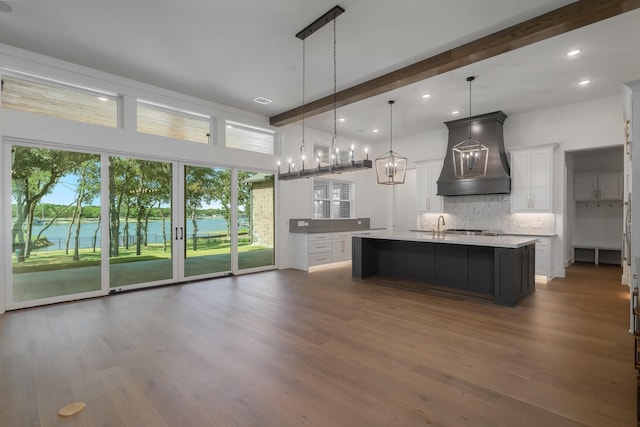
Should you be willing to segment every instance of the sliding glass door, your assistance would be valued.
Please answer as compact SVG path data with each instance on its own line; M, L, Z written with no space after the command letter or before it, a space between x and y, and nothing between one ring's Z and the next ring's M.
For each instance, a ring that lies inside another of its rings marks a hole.
M126 286L140 284L150 285L171 281L174 277L173 242L180 237L181 229L173 229L173 163L120 157L109 157L109 164L109 287L119 289Z
M268 174L251 171L238 170L238 203L237 207L238 229L238 270L251 271L275 266L275 178L273 174Z
M248 171L167 161L73 151L17 144L11 147L11 243L11 272L5 275L11 282L9 305L15 308L101 295L117 291L270 268L275 265L275 232L274 175Z
M100 200L101 184L100 173L101 163L99 155L55 149L13 145L11 149L11 263L12 303L19 303L36 300L54 301L79 295L98 294L101 289L101 205Z
M183 257L182 277L192 279L230 272L231 268L231 173L231 169L185 165L182 168L183 172L182 205L182 226L185 231L184 239L180 241L183 247L182 253Z

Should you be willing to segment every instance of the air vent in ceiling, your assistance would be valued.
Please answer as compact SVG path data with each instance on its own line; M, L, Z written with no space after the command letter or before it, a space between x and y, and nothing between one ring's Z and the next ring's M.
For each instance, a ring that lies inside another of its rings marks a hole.
M254 103L255 102L266 105L272 102L272 100L263 97L259 97L255 99L254 98Z

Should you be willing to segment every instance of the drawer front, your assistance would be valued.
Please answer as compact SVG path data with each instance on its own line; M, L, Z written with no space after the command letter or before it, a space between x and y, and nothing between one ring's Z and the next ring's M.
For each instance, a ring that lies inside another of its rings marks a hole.
M333 238L332 237L331 233L313 233L308 235L308 241L311 242L325 241L329 241Z
M350 232L338 232L332 234L332 238L335 240L340 239L351 239L352 235L352 233Z
M332 259L331 252L323 252L325 253L320 253L310 254L308 257L308 265L311 266L324 264L331 263Z
M308 251L309 254L313 254L317 253L328 252L330 253L332 249L332 242L330 241L316 241L314 242L309 242Z

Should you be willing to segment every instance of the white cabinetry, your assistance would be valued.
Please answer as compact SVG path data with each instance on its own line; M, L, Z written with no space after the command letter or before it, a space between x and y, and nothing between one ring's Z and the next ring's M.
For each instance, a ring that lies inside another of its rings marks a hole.
M416 180L417 202L417 208L418 212L424 212L439 213L443 211L443 201L442 196L437 196L437 181L442 170L443 160L431 160L433 161L416 162Z
M538 147L511 150L511 212L553 212L553 154L557 144Z
M553 277L552 262L552 252L551 237L539 237L535 245L535 274L545 276L549 279Z
M332 233L332 262L346 261L351 259L352 249L352 234L349 232L343 232L341 233Z
M618 200L623 200L622 189L623 179L621 173L607 173L593 174L576 174L574 181L574 197L576 201Z
M351 259L351 232L338 232L334 233L315 233L307 235L307 267L341 261L347 261Z

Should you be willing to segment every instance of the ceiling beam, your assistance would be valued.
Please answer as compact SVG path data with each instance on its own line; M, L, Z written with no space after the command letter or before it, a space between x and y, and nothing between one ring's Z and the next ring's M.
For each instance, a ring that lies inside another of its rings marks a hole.
M579 0L573 3L449 50L336 93L335 99L337 108L341 107L435 76L547 39L624 13L640 7L640 0ZM308 117L332 110L334 105L334 95L332 94L271 117L270 124L274 126L281 126L301 120L303 112Z

